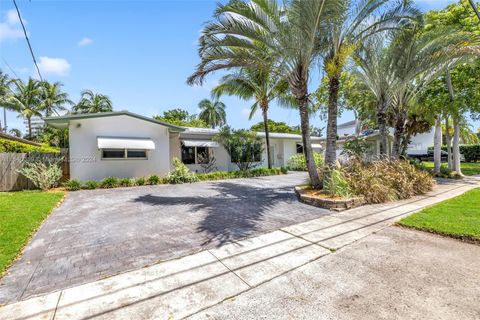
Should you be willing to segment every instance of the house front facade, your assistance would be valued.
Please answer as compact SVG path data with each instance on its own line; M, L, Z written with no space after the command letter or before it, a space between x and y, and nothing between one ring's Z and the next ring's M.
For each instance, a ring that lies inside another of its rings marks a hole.
M179 158L192 172L203 172L207 163L212 164L210 169L221 171L238 170L237 166L232 162L226 149L213 139L219 130L213 129L180 127L125 111L104 113L71 115L45 118L45 122L50 126L69 129L69 148L70 174L71 178L83 181L92 180L100 180L109 176L124 178L146 177L153 174L163 176L172 170L173 158ZM278 133L270 133L270 141L273 166L278 167L287 166L287 161L292 155L303 152L301 135ZM321 152L320 137L311 137L313 150ZM265 149L259 160L258 167L267 167L267 157ZM265 144L265 133L259 132L257 134Z

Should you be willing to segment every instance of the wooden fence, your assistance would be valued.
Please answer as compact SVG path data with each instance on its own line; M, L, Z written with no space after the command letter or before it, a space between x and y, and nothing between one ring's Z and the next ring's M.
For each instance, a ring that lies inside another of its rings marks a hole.
M61 161L60 165L63 173L61 181L65 181L69 179L70 174L69 170L68 153L40 153L42 154L34 153L30 154L24 153L0 153L0 192L5 191L13 191L35 189L35 187L30 180L17 171L24 166L26 161L45 161L45 162L57 160Z

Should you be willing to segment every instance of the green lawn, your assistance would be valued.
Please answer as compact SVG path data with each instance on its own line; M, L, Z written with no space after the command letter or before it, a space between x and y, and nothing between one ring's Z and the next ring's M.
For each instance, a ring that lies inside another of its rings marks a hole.
M461 165L461 169L463 174L467 176L476 175L480 175L480 162L468 163L462 162ZM433 169L434 165L434 163L432 162L428 162L424 161L426 162L421 162L428 168L429 168ZM442 162L442 166L447 166L447 164Z
M469 191L462 195L440 203L432 207L423 210L401 220L399 224L405 226L463 239L476 241L480 241L480 188Z
M24 191L22 192L0 192L0 276L5 271L27 243L32 235L56 205L65 196L63 192Z

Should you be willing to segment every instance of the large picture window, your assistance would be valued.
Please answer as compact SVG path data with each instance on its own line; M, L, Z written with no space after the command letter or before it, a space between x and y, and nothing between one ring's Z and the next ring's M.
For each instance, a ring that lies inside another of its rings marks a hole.
M101 149L101 158L106 160L113 159L147 159L147 150L137 149Z
M208 163L210 160L210 148L206 147L194 147L182 146L182 152L181 150L182 158L182 162L185 164L197 164Z

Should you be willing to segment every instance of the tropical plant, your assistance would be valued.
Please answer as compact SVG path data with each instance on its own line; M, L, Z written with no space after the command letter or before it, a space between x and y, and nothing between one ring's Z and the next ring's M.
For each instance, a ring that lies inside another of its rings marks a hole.
M5 106L8 95L11 93L11 88L10 88L13 81L8 75L0 70L0 106L3 106L3 124L0 120L0 131L2 131L6 132L7 128L6 117L6 113L7 107Z
M153 175L149 176L147 180L148 184L152 185L156 185L160 183L161 181L160 177L157 175Z
M339 168L334 168L330 167L326 170L330 170L329 174L325 175L325 180L323 184L325 193L332 197L336 197L336 196L340 197L347 198L352 196L352 192L348 181L345 176L344 172Z
M275 0L253 0L247 3L243 1L232 1L224 5L219 3L215 12L215 20L204 27L199 42L200 46L199 53L201 60L195 72L188 80L188 84L202 83L206 75L221 69L242 68L253 69L262 67L264 62L258 51L265 47L273 60L272 67L272 72L286 81L294 98L300 114L302 137L308 170L312 185L316 188L321 187L321 182L314 162L310 136L309 113L308 109L309 101L308 85L310 78L310 72L320 54L324 48L321 39L327 31L327 21L336 19L342 11L342 7L337 0L294 0L281 4Z
M84 187L86 189L92 190L98 188L99 184L97 181L93 180L89 180L85 182Z
M306 163L304 154L294 154L288 159L287 164L289 170L298 171L307 171ZM320 153L314 152L313 154L315 163L317 168L322 168L324 164L323 155Z
M337 122L338 110L338 97L341 75L349 57L360 43L373 34L382 31L397 28L402 20L406 18L414 18L419 16L421 12L411 5L411 1L405 1L399 2L399 5L389 10L384 5L390 2L386 0L362 0L358 1L346 0L339 0L338 2L342 12L334 19L330 20L328 32L322 34L321 42L329 47L324 60L324 69L328 78L329 89L328 115L325 160L327 166L334 166L336 161ZM374 16L383 9L383 13L379 17Z
M140 186L146 185L145 184L145 179L144 177L140 177L135 180L135 185Z
M9 130L9 134L14 135L12 136L20 137L22 136L22 132L18 129L17 128L13 128Z
M198 118L204 121L208 125L213 128L223 126L226 122L225 104L217 99L212 100L204 99L199 102L198 106L201 111L200 112Z
M119 183L119 179L115 177L111 176L104 178L100 183L100 187L103 188L113 188L118 187Z
M262 154L263 150L261 140L254 132L242 129L240 130L233 130L227 126L222 128L218 134L214 136L214 140L222 144L230 156L231 162L236 164L238 168L242 171L250 170L262 162Z
M299 134L301 133L299 129L288 125L284 122L279 122L269 119L268 120L268 130L271 132L280 133L284 133ZM263 121L258 123L251 126L250 129L251 131L260 132L264 132L265 128L265 125ZM312 134L313 136L313 131Z
M25 176L28 179L37 187L43 190L47 190L54 186L56 186L62 176L62 170L59 164L59 160L49 160L47 161L29 161L24 164L23 168L19 169L18 172Z
M73 179L71 179L64 183L65 188L70 191L76 191L81 189L81 182L77 180Z
M14 81L15 89L12 94L7 97L5 104L8 108L19 113L19 116L27 120L28 128L28 137L31 139L33 135L31 123L31 118L35 116L41 116L42 106L42 91L43 89L40 81L31 78L25 83L20 80Z
M186 165L182 163L179 159L175 158L174 157L173 162L174 170L168 174L165 180L169 183L172 184L190 183L198 181L198 179L195 173L190 172Z
M112 102L108 96L101 94L95 93L91 90L85 90L81 92L81 96L80 100L77 104L73 106L72 111L74 113L81 114L88 113L92 113L111 112L113 109Z
M366 154L371 148L372 147L370 143L369 143L363 139L358 137L353 137L355 138L350 138L345 141L343 145L342 155L346 155L350 157L355 157L359 159L364 159L364 158Z
M68 98L68 94L61 91L63 84L59 82L50 83L44 80L41 84L43 88L42 93L42 108L46 116L50 116L54 113L59 113L56 111L62 110L66 110L65 105L73 105L73 102Z

